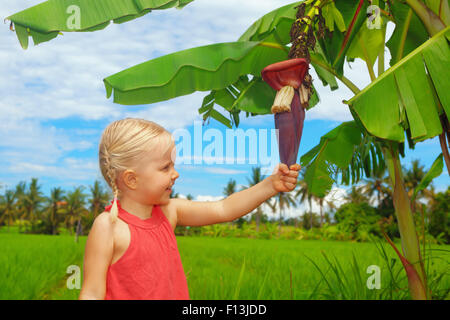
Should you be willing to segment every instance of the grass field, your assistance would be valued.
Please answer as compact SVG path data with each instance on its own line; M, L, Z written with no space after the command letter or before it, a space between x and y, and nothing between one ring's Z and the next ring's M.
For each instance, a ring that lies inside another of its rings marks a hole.
M355 299L408 299L407 283L404 272L392 249L384 245L388 258L384 260L374 244L330 241L302 240L268 240L236 238L182 237L177 237L180 253L187 278L191 299ZM0 299L77 299L80 291L76 289L69 290L65 284L69 276L66 272L68 265L78 265L82 271L82 264L86 237L81 237L79 243L74 243L74 237L66 236L25 235L21 234L0 232ZM449 267L449 246L431 246L432 257L427 265L430 275L429 280L435 291L442 292L450 288ZM366 283L372 272L367 274L367 268L372 265L380 266L381 289L368 289ZM400 290L393 289L392 278L397 279ZM387 266L386 260L392 266L393 278ZM433 279L440 280L439 285L434 285Z

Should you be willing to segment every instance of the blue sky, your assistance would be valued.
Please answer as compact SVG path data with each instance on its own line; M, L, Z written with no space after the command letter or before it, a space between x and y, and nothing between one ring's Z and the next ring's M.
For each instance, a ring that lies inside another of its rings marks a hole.
M46 196L54 186L60 186L67 190L80 185L90 186L96 179L102 180L98 167L97 150L101 132L112 121L126 117L137 117L155 121L171 131L184 128L193 133L194 121L202 121L197 111L208 92L199 92L152 105L134 106L123 106L112 103L112 99L106 99L103 78L139 63L173 52L208 44L235 41L256 20L266 13L291 2L278 0L250 1L229 0L225 1L196 0L181 10L170 9L161 11L154 11L136 20L119 25L110 25L105 30L89 33L66 33L49 42L35 46L31 44L28 50L22 50L14 32L10 32L7 24L3 25L0 40L0 67L3 73L0 82L0 186L12 188L20 181L30 181L31 177L37 177ZM240 185L246 185L253 166L247 163L228 165L205 165L177 166L180 176L175 185L175 191L183 195L192 194L196 200L212 200L222 198L222 191L231 176ZM343 121L352 120L348 107L340 102L344 99L350 99L353 94L340 83L340 89L333 91L323 87L312 69L310 69L322 101L307 113L299 153L299 157L317 144L322 136ZM406 150L406 156L401 162L408 168L412 159L420 159L421 164L428 168L441 151L438 139L434 138L417 145L415 150ZM353 64L344 66L349 78L361 88L370 82L364 63L357 59ZM240 128L274 129L273 115L246 118L242 112ZM0 3L0 13L2 18L41 2L34 0L18 0ZM433 181L437 190L444 190L449 184L449 178L445 166L442 175ZM225 127L212 119L206 128L215 128L225 133ZM342 195L344 186L335 186L335 190ZM385 59L389 61L389 51Z

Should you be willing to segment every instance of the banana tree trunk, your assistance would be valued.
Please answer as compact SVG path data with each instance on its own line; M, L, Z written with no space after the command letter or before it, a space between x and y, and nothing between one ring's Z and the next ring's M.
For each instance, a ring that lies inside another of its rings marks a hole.
M82 232L81 220L81 216L78 220L76 230L75 242L78 243L79 234L80 236Z
M393 200L400 233L403 254L409 265L405 267L407 273L410 292L413 299L418 300L427 300L426 280L426 276L420 252L420 247L411 210L410 201L406 191L400 162L398 148L396 144L390 143L388 147L382 147L383 154L388 168L393 190Z

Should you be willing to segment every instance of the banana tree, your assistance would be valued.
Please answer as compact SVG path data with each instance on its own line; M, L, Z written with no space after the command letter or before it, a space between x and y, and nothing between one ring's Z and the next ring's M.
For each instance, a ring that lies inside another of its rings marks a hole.
M275 125L282 125L284 120L290 123L285 129L286 145L280 145L280 158L296 160L301 136L302 123L309 110L317 105L319 98L306 67L293 72L297 77L296 81L275 84L261 73L265 68L294 59L300 59L314 68L322 84L334 91L338 86L337 78L356 95L346 103L355 120L343 123L322 137L319 144L301 157L301 164L306 168L305 179L312 194L320 197L330 190L340 173L343 183L356 182L364 175L370 176L388 167L394 193L394 203L401 236L403 256L398 252L407 273L411 295L415 299L426 299L430 297L408 196L404 188L399 155L404 155L404 137L406 133L409 148L414 148L415 144L438 135L446 165L450 171L448 148L450 101L448 73L450 64L449 37L450 10L446 0L367 1L361 0L305 0L286 5L265 15L250 26L236 42L214 44L180 51L145 62L103 79L108 99L112 95L115 103L127 105L149 104L200 91L209 91L198 111L205 121L212 118L231 128L239 125L241 112L254 116L280 111L289 112L292 103L291 115L275 115ZM94 31L106 27L110 20L119 23L138 17L152 10L173 7L181 8L191 1L106 1L51 0L8 17L22 45L26 49L29 34L33 37L35 44L52 39L62 31ZM372 83L361 90L344 75L344 62L362 59L366 64ZM67 6L75 4L92 15L75 29L67 27ZM394 33L387 43L385 38L387 20L395 24ZM385 70L384 54L386 47L391 51L390 69ZM217 104L225 109L229 117L214 108ZM378 78L373 68L378 60ZM276 92L287 86L281 97Z

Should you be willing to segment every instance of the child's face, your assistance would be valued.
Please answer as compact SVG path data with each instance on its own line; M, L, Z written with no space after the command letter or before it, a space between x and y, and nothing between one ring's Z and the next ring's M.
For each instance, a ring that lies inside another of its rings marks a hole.
M142 203L157 204L167 204L170 198L171 191L172 187L179 175L174 166L176 152L173 140L168 150L163 154L160 152L145 153L137 170L137 187L136 189L138 198Z

